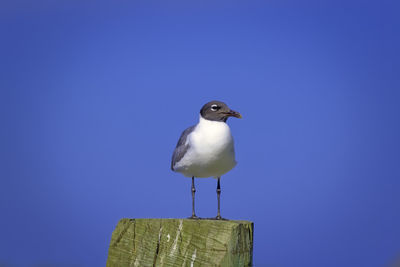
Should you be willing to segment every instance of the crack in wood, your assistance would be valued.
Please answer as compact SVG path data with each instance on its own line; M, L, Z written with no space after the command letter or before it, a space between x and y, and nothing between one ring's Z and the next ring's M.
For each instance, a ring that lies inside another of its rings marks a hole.
M162 227L161 222L160 220L160 224L159 233L158 240L155 253L153 264L153 267L157 266L156 265L156 263L159 252L161 240Z

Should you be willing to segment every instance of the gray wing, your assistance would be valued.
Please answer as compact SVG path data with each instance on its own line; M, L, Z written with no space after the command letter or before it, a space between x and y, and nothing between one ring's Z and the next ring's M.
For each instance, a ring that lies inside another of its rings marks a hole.
M172 156L171 166L171 170L174 171L174 165L181 160L189 148L189 145L187 144L186 143L187 136L194 130L195 126L195 125L184 130L180 137Z

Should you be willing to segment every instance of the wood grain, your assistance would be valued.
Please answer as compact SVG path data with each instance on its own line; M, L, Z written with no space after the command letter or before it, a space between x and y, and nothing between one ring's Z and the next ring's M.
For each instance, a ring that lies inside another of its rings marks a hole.
M228 221L206 220L174 219L121 219L118 224L112 235L107 262L107 267L118 266L230 266L252 266L253 233L253 223L248 221Z

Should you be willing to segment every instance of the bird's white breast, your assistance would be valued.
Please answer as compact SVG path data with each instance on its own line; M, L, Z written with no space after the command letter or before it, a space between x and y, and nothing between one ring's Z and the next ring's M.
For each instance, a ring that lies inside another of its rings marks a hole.
M200 116L200 120L195 129L192 133L188 135L187 142L189 143L190 147L183 159L178 164L182 173L187 176L204 177L218 177L232 169L236 165L233 140L229 126L224 122L206 120Z
M218 156L222 153L226 152L225 150L229 147L233 145L233 141L229 127L226 123L217 121L212 121L204 119L200 116L200 121L195 130L190 137L191 146L193 146L199 155L207 156L211 160Z

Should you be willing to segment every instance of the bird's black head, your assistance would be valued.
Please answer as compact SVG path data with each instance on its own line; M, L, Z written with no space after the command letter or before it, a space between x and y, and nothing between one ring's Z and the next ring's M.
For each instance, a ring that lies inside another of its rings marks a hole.
M205 119L215 121L219 121L226 122L229 116L230 117L242 118L241 114L240 113L230 109L226 104L220 101L212 101L205 104L200 111L201 116Z

